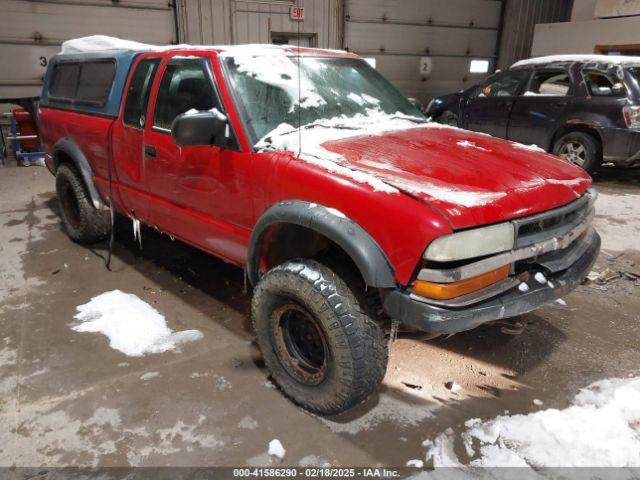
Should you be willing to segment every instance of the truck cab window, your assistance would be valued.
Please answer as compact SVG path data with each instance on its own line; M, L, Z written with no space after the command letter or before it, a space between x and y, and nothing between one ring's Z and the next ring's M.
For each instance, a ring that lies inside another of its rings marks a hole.
M167 65L161 81L157 96L153 126L169 130L175 117L192 109L203 111L209 110L215 107L220 108L216 103L213 87L201 61L184 62Z
M559 70L557 71L543 71L535 72L531 80L529 87L523 96L568 96L571 84L569 76L566 72Z
M159 58L142 59L134 71L127 94L123 118L123 122L128 125L138 128L144 128L146 120L146 113L151 89L160 60Z

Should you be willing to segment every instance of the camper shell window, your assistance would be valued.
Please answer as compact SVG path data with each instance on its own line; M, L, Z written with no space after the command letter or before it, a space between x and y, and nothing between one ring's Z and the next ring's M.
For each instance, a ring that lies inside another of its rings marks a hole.
M49 90L49 97L54 101L76 104L83 104L102 107L107 101L113 82L117 65L113 59L106 60L67 62L59 62L55 65Z

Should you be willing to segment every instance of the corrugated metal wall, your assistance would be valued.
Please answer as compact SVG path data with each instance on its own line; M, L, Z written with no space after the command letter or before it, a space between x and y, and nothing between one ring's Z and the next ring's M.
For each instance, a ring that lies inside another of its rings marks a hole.
M339 48L341 44L342 26L340 10L340 0L274 0L178 0L178 15L181 37L179 41L194 44L224 44L271 43L273 33L286 33L297 34L298 30L312 39L312 45L324 48ZM290 20L290 9L293 4L305 8L305 20L300 22Z
M546 23L564 22L570 19L574 0L507 0L504 22L504 27L501 40L500 53L498 68L505 69L518 60L530 57L535 24Z
M376 58L377 68L407 95L425 101L434 96L459 90L473 84L486 75L469 73L470 59L490 59L490 72L494 62L502 2L494 0L346 0L345 47L363 56ZM420 57L431 57L432 69L429 75L420 74Z
M59 51L60 44L65 40L76 37L95 34L106 34L150 43L169 44L175 40L175 31L173 11L167 0L121 0L117 2L102 0L0 0L0 99L39 96L41 83L48 59Z

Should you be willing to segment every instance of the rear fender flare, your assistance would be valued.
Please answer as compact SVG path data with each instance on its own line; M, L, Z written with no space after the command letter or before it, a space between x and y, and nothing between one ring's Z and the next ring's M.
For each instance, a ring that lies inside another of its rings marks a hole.
M97 209L103 209L107 208L100 195L94 183L93 179L94 175L90 165L86 157L78 145L69 138L63 138L56 143L53 148L54 168L55 172L61 162L59 153L64 153L69 157L78 171L80 172L92 201L93 206Z
M270 227L276 224L291 224L304 227L323 235L343 249L354 262L361 274L367 286L379 288L392 288L397 286L392 266L381 248L369 234L358 224L334 209L304 201L283 201L269 208L258 221L251 235L249 247L247 266L249 280L254 286L258 282L260 275L259 264L261 256L263 234L267 232Z

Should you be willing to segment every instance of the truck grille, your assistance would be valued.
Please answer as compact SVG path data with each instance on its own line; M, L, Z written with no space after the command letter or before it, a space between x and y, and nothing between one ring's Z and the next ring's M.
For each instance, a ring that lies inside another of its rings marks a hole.
M576 227L579 223L583 221L589 212L591 194L587 193L578 199L564 206L535 215L512 221L516 230L516 248L519 248L560 236Z

